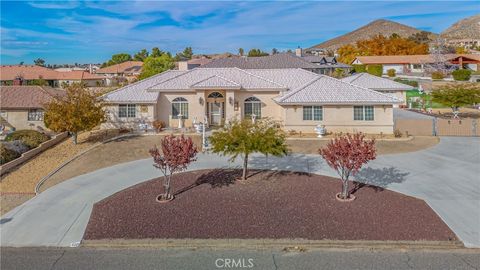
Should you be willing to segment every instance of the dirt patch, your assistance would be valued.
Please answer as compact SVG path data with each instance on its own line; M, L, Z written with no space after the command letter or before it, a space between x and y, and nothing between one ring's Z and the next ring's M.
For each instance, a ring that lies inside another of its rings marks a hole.
M396 140L377 140L376 143L377 153L381 155L382 154L391 154L411 152L417 151L429 148L435 146L439 141L439 137L425 136L417 136L409 140L404 141ZM314 139L310 140L306 139L300 140L288 140L287 142L292 152L296 153L311 154L318 154L318 149L325 146L329 143L329 140L324 140Z
M172 185L176 197L171 203L156 203L155 198L162 190L161 179L152 180L121 191L95 204L84 237L86 239L117 239L174 238L212 239L235 238L239 239L282 238L296 238L318 240L326 239L337 240L414 240L441 241L456 240L455 235L430 208L424 201L379 188L366 186L355 191L356 201L349 203L338 202L334 197L341 189L340 180L329 177L287 172L252 172L252 176L245 182L240 183L233 180L242 173L238 170L202 170L176 175Z
M8 212L17 206L22 204L35 196L35 194L33 193L3 193L1 194L0 195L0 216Z
M160 140L164 135L151 135L147 136L139 136L122 138L99 146L82 156L67 165L50 178L40 187L40 193L52 186L76 176L80 175L100 169L122 163L151 157L148 150L155 145L160 145ZM201 136L191 136L193 141L197 146L201 145Z

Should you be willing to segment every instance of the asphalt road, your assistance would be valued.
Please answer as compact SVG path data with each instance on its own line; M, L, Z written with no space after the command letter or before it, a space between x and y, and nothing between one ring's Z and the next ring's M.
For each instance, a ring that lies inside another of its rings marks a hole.
M337 250L315 250L300 252L288 252L276 250L210 250L206 249L196 250L172 249L165 250L159 249L102 249L80 248L1 248L1 270L20 269L113 269L117 270L128 269L260 269L346 269L394 269L398 270L407 269L480 269L480 254L478 250L422 251L393 251Z

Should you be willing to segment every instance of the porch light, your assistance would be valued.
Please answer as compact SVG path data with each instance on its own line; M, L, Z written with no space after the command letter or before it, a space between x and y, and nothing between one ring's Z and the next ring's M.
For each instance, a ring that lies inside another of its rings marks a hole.
M199 97L199 104L202 105L204 104L204 99L201 97Z
M229 104L232 105L234 104L234 99L231 97L229 97Z

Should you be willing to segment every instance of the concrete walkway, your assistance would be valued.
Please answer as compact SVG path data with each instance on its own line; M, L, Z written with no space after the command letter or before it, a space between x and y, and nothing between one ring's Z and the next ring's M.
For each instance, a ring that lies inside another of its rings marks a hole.
M410 153L380 156L356 176L357 180L380 186L425 200L468 247L480 247L480 166L480 138L465 138L443 137L437 146L421 151ZM3 216L0 222L1 246L69 246L81 241L94 203L128 187L160 176L160 172L153 168L151 159L144 159L117 165L73 178L49 189ZM295 154L284 158L266 158L262 156L253 156L250 162L251 168L262 168L301 171L332 176L337 176L319 156ZM225 157L202 154L189 169L193 170L210 168L239 167L240 163L229 163Z

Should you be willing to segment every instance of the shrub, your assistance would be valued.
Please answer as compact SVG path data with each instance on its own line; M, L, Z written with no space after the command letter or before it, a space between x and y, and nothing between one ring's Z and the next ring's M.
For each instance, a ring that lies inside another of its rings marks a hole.
M435 71L434 73L433 71L431 76L433 80L441 80L445 78L445 76L442 72L438 71Z
M366 69L368 73L376 76L381 77L383 73L383 66L381 65L367 65Z
M159 132L164 128L166 127L166 126L165 122L159 120L155 120L152 124L156 131Z
M38 146L42 143L50 139L49 136L46 135L34 130L20 130L12 133L7 136L6 139L8 141L12 141L19 140L26 145L30 149L34 148Z
M366 66L364 65L358 64L354 64L353 66L352 64L354 72L359 73L366 72Z
M20 154L6 147L4 143L3 143L1 144L0 145L0 164L4 164L17 158L21 155Z
M394 136L395 138L399 138L402 137L403 134L402 133L399 129L395 129L394 132Z
M457 81L468 81L470 79L472 71L465 69L460 69L452 72L452 74L453 78Z
M387 71L387 75L390 77L395 77L396 75L396 70L394 69L388 69Z
M22 154L28 151L29 149L29 147L19 140L15 140L13 141L5 142L5 147L16 152L20 154Z
M408 85L412 86L413 87L418 87L419 85L420 84L416 81L413 81L405 79L400 78L396 78L395 80L394 78L394 81Z

